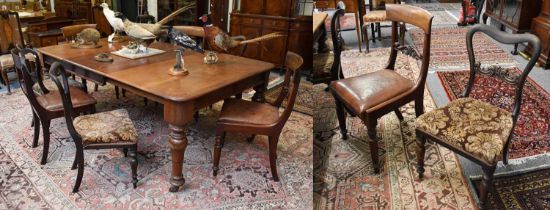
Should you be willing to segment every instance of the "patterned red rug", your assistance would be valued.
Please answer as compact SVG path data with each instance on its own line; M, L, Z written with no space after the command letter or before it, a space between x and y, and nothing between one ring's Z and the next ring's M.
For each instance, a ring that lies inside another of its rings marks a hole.
M489 199L488 204L489 209L499 210L542 209L550 209L550 169L545 169L516 175L502 177L498 177L493 180L494 187L488 198ZM477 189L481 185L481 179L474 181L474 185Z
M468 30L467 26L462 28L454 27L448 27L446 28L433 28L431 34L431 44L430 67L431 70L459 70L468 69L469 63L466 46L466 33ZM477 33L474 37L474 51L476 56L476 60L483 64L492 65L496 64L511 66L517 63L511 56L489 38L486 35ZM422 52L423 44L423 32L419 29L411 29L410 33L415 46L418 48L419 52Z
M60 118L53 121L51 127L51 141L47 165L39 165L42 149L42 135L40 136L38 148L30 148L33 134L30 124L32 114L27 100L18 88L12 96L0 95L0 173L0 209L278 209L312 209L312 204L312 117L293 112L282 132L278 147L278 168L281 182L272 181L269 165L266 140L265 136L258 136L253 143L246 143L244 135L230 134L222 151L220 175L212 177L212 150L214 143L215 123L221 107L219 102L210 109L201 109L199 122L190 122L187 131L189 143L186 150L184 172L186 180L183 191L175 193L168 192L171 167L170 153L168 147L168 128L162 119L163 107L151 104L143 106L142 98L130 93L119 99L114 98L113 86L101 86L99 91L91 94L98 100L97 110L101 111L122 108L127 109L138 131L138 157L139 161L137 190L131 187L129 159L124 157L121 150L85 150L85 170L82 184L78 193L71 193L77 171L70 168L75 152L75 146L67 130L64 120Z
M546 91L530 78L528 78L523 90L522 103L520 114L514 133L513 141L510 149L509 158L521 158L550 152L550 94ZM498 106L504 109L512 110L515 91L515 87L494 77L492 77L482 75L476 78L474 87L470 96ZM437 73L450 100L454 100L463 93L469 77L469 71L446 71ZM520 70L514 67L515 71L520 71Z

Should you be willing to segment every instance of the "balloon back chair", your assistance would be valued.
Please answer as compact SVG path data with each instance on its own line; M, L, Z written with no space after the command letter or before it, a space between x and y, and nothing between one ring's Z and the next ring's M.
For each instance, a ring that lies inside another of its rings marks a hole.
M537 61L541 51L540 40L532 34L509 34L483 24L478 24L469 30L466 37L466 42L470 65L470 76L462 98L456 99L445 106L431 111L417 118L416 123L416 133L419 150L417 157L419 178L423 179L424 167L425 146L426 138L457 153L482 167L483 174L481 186L479 190L479 209L483 208L487 200L487 195L491 188L493 176L498 161L503 159L504 164L507 164L507 155L513 131L520 112L522 90L528 75ZM509 68L504 68L493 66L482 68L480 63L476 63L472 43L473 36L477 32L482 32L500 43L509 44L514 44L527 42L533 46L534 53L523 71L519 74ZM491 104L469 97L478 74L483 74L498 78L516 87L514 104L512 112L500 108Z
M347 140L346 117L346 111L352 115L360 117L367 127L372 161L375 173L379 173L380 169L378 153L378 141L376 138L376 132L377 120L381 117L393 111L395 112L400 120L404 119L398 108L412 101L415 101L415 110L417 117L423 113L423 98L425 85L429 64L431 32L432 15L424 9L407 5L387 4L386 9L387 20L392 21L392 47L387 68L355 77L340 80L332 82L329 87L336 101L336 108L339 124L343 138ZM422 55L420 55L410 46L406 46L398 42L398 25L404 23L402 22L417 26L424 31L424 46ZM422 63L419 76L414 82L397 73L394 69L398 50L417 59L422 59Z
M126 109L121 109L80 116L75 115L75 111L71 102L73 97L71 93L73 89L69 88L68 79L65 71L59 62L54 62L51 67L49 74L52 79L60 91L56 94L62 99L63 109L65 113L65 118L68 130L75 143L76 149L76 153L72 168L73 170L78 168L77 178L73 190L74 193L78 192L82 181L84 170L84 149L109 149L120 148L130 151L132 180L133 186L135 189L138 181L137 176L137 169L138 163L137 154L137 132ZM61 82L57 75L61 73Z

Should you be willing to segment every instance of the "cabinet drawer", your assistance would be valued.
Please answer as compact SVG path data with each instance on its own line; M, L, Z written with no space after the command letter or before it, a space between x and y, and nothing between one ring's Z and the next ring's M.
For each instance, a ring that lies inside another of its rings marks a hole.
M52 36L48 37L43 37L39 38L41 39L41 46L43 47L47 46L56 45L58 44L57 39L57 37L55 36Z
M288 26L288 21L278 20L273 20L267 19L265 20L263 25L267 27L283 28L287 28Z
M246 25L261 25L261 19L259 18L242 18L241 23L241 24Z
M328 8L334 8L334 5L332 5L332 7L331 6L328 0L321 1L317 0L316 2L315 0L315 4L317 8L324 9Z

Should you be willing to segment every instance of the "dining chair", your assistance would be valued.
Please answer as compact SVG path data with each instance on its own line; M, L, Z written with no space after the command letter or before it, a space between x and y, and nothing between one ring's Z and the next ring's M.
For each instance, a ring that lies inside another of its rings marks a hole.
M487 201L487 194L491 190L493 177L498 161L502 159L504 164L508 164L508 153L513 131L520 113L522 97L522 90L528 75L536 63L541 51L540 40L533 34L511 34L503 32L484 24L477 24L469 30L466 37L466 42L470 65L470 74L463 97L452 101L445 106L433 110L422 115L416 119L416 133L419 150L417 154L418 165L417 169L419 178L423 179L426 140L431 140L448 149L481 166L483 173L481 186L479 190L479 209L483 208ZM476 63L472 42L474 34L480 32L503 44L529 43L535 50L521 74L510 69L498 66L482 67L480 62ZM469 97L479 74L495 77L516 87L512 111L507 110L483 101Z
M371 0L371 4L369 4L370 9L368 13L363 16L363 33L367 51L368 53L370 49L369 44L369 36L367 30L369 23L371 27L372 39L373 44L376 40L376 36L375 31L379 32L378 33L378 39L382 39L381 32L381 22L389 21L386 14L385 7L386 3L391 4L400 4L400 0L381 1L375 0ZM399 26L400 36L400 41L402 45L404 38L405 28L403 24ZM375 27L376 24L376 29Z
M92 11L93 21L96 25L96 27L100 33L102 37L105 37L110 35L113 33L113 29L103 13L103 8L97 4L91 8Z
M11 94L10 79L7 74L14 71L14 63L10 50L15 48L24 46L24 40L20 22L18 13L13 11L0 11L0 72L3 81L7 88L7 95Z
M91 28L95 29L96 28L96 24L77 24L79 25L74 25L66 26L59 29L61 30L63 37L64 40L65 38L65 41L70 42L76 38L78 33L85 29Z
M325 72L325 66L318 68L314 68L312 75L320 75L315 77L317 78L311 80L314 84L321 83L325 83L328 85L332 81L344 78L341 66L341 52L343 48L344 42L341 34L340 19L342 17L346 14L344 9L338 9L332 17L331 22L331 37L333 45L333 51L332 55L328 54L330 53L319 54L317 59L316 57L314 62L319 62L324 63L331 60L328 56L333 56L331 65L329 62L330 68L330 72Z
M108 149L121 148L129 151L130 158L133 188L137 188L137 171L138 161L136 153L137 151L137 132L129 115L126 109L120 109L92 114L77 116L76 112L73 108L74 94L72 93L74 89L70 88L65 70L59 62L54 62L51 67L49 74L52 79L60 91L56 92L56 96L61 98L64 110L66 124L69 132L75 143L76 149L75 159L71 169L78 169L77 178L73 190L74 193L78 192L82 181L84 170L84 149ZM61 82L56 75L61 74Z
M392 45L388 66L384 69L376 71L355 77L334 81L329 87L335 99L337 115L343 139L347 139L346 118L346 111L353 116L358 116L367 127L372 161L375 173L379 173L380 169L378 153L378 141L376 135L377 119L393 111L394 111L400 120L404 119L399 110L400 107L412 101L415 101L415 110L417 117L423 113L423 98L425 85L429 64L432 14L423 9L407 5L400 5L392 4L386 6L387 19L392 21ZM397 30L399 22L402 22L415 25L424 31L424 46L422 55L419 55L413 47L399 44ZM398 50L417 59L422 59L422 62L419 75L416 81L412 81L397 73L394 69Z
M300 68L303 63L302 57L295 53L289 51L286 56L285 66L286 70L283 83L283 87L279 95L275 101L270 104L248 101L240 99L226 99L223 104L219 118L217 122L216 135L216 139L214 153L213 175L216 176L218 172L221 150L224 144L226 132L237 132L250 134L254 135L247 140L251 142L255 135L267 135L269 143L269 155L271 172L274 180L279 181L276 164L277 154L277 146L280 134L293 109L297 94L300 82ZM285 98L288 101L282 114L279 114L279 109Z
M37 61L39 54L31 48L24 48L20 50L13 48L12 54L22 91L27 98L33 111L33 123L34 131L32 147L34 148L38 146L38 140L40 132L40 128L42 125L43 141L43 150L41 164L46 164L49 150L50 133L49 130L51 120L64 116L63 104L58 89L53 89L49 90L44 84L41 75L41 67L40 62L31 63L31 60L27 58L29 54ZM75 113L95 113L95 108L96 100L79 88L71 86L72 101ZM36 84L40 90L41 94L35 93Z

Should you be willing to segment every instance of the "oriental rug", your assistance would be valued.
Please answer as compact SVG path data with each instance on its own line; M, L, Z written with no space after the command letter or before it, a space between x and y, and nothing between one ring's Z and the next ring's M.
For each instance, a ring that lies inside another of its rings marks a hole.
M542 154L550 152L550 93L547 92L534 81L530 78L528 78L524 87L523 91L521 108L519 117L515 128L509 155L509 159L527 157ZM476 79L470 97L482 100L488 103L496 105L507 110L512 111L514 105L515 87L494 77L479 75ZM469 76L469 71L447 71L443 72L436 72L448 96L451 101L462 95L467 83ZM513 67L513 71L520 74L520 70L517 67Z
M431 12L436 11L455 10L460 10L461 4L459 3L437 3L433 2L435 3L406 3L409 5L418 7L422 8Z
M550 209L550 169L545 169L512 176L500 177L494 179L493 182L494 186L492 192L489 193L488 204L489 209L501 210L540 209ZM477 189L481 184L480 179L474 182Z
M458 28L460 27L446 27L444 28L432 28L431 39L430 70L434 71L451 70L458 70L469 69L469 61L466 46L466 34L468 30L468 27ZM506 52L490 38L484 34L476 33L473 39L473 47L476 57L476 61L480 62L484 65L493 65L497 64L501 66L513 66L518 63ZM419 29L411 29L410 33L414 44L417 48L419 52L422 52L424 38L423 31Z
M443 26L447 26L456 25L456 24L458 20L446 11L430 11L430 12L434 17L432 21L432 27L438 26L442 27ZM411 24L408 24L406 25L408 29L417 28L419 28Z
M52 121L50 150L47 165L40 165L39 161L42 154L42 134L39 140L39 148L30 148L33 133L30 124L32 116L28 101L18 88L12 96L0 95L0 126L2 130L0 134L0 209L274 209L312 209L312 117L294 112L283 130L278 147L278 168L281 182L273 182L270 172L266 138L259 135L253 143L246 143L245 136L237 134L228 134L226 144L222 151L221 170L217 177L212 177L212 150L214 143L215 123L222 103L217 103L210 109L201 109L199 121L190 123L187 130L189 144L186 151L184 167L185 184L183 189L176 193L168 192L171 167L170 154L168 147L168 127L162 120L163 110L162 106L144 106L141 97L128 93L126 97L116 100L112 85L106 85L91 94L98 100L97 110L102 111L123 108L127 109L139 133L138 148L138 176L139 180L137 189L132 189L129 160L118 150L85 150L85 169L83 181L78 193L71 193L76 177L76 170L70 170L75 153L75 147L62 118Z
M333 98L330 93L324 91L326 84L316 85L314 96L318 100L314 115L314 158L313 193L314 209L475 209L475 204L469 190L457 157L454 153L442 147L431 143L427 146L426 161L427 176L422 182L418 181L416 170L416 147L414 131L414 104L409 104L400 109L406 119L401 123L394 114L389 114L381 118L378 123L379 153L382 168L380 174L373 174L366 127L360 119L348 116L346 124L350 135L348 140L342 140L336 116ZM351 51L343 52L342 65L346 77L356 76L376 70L385 65L390 51L386 49L375 49L368 54ZM397 71L408 78L416 78L419 72L415 59L399 54L396 65ZM436 106L426 90L424 105L428 112Z

